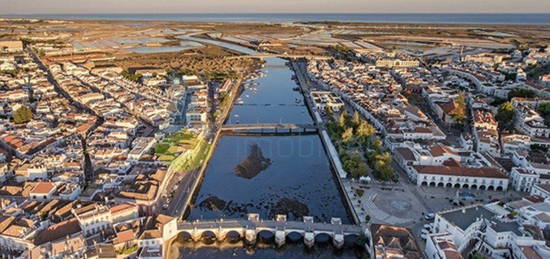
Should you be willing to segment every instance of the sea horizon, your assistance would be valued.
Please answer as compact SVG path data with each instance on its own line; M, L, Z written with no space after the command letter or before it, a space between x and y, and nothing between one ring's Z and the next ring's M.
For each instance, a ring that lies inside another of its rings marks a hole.
M60 14L4 14L0 15L1 18L56 19L87 20L143 21L164 21L209 22L352 22L375 23L409 23L432 24L483 24L506 25L550 25L550 13L155 13L86 13L82 14L74 13L62 13Z

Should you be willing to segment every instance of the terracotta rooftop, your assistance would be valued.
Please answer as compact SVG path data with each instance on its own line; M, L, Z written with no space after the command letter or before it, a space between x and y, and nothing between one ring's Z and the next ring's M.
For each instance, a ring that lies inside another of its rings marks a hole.
M131 229L116 233L116 236L114 240L113 241L114 244L119 244L123 243L136 239L135 233L134 233L132 229Z
M35 236L34 243L36 245L40 245L44 243L56 240L76 233L81 231L77 218L72 218L72 219L65 221L59 223L48 227L40 232Z
M84 240L82 236L78 236L73 238L67 239L52 243L52 255L56 256L64 253L69 254L67 255L73 254L85 247L85 245Z
M407 161L414 161L416 160L413 152L408 148L399 147L399 148L394 149Z
M131 204L125 203L114 206L114 207L111 208L111 213L114 214L125 211L126 210L133 209L137 206Z
M457 153L453 151L448 147L443 145L438 144L431 147L430 148L430 152L432 155L433 156L441 156L444 154L449 153L447 154L457 155Z
M37 183L31 192L31 193L36 194L47 194L51 192L55 187L54 183L52 182L41 182Z

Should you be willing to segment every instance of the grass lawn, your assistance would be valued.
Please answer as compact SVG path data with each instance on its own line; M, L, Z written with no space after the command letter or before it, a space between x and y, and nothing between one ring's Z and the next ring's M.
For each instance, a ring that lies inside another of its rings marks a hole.
M160 155L158 159L161 161L170 162L174 160L175 158L174 156L170 155Z
M186 171L195 169L200 167L203 163L207 156L211 146L204 138L200 138L197 140L197 144L194 149L190 151L188 155L182 156L177 157L176 159L172 161L170 165L174 170L181 171Z
M188 131L183 131L172 134L166 137L158 143L155 147L155 153L161 161L171 162L183 152L186 150L194 148L196 144L197 138L196 134Z
M204 139L189 131L178 132L166 137L155 146L155 152L159 160L165 162L176 170L183 170L185 171L195 169L201 166L209 152L210 144ZM185 155L180 155L188 150L190 151Z

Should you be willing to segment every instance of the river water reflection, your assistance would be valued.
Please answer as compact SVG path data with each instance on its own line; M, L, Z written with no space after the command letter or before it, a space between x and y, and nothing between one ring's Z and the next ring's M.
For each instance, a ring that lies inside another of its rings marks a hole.
M211 161L195 203L199 206L192 210L188 218L193 219L244 218L247 213L259 213L263 219L273 218L275 214L287 212L289 220L301 220L301 216L308 215L314 216L317 221L329 222L331 217L341 217L344 223L349 223L348 215L343 205L328 162L318 135L308 135L306 136L245 137L235 136L224 136L220 140ZM253 178L248 179L237 174L237 167L244 164L253 171L258 169L253 164L257 161L248 161L255 158L250 156L253 147L258 147L262 156L270 160L270 164Z

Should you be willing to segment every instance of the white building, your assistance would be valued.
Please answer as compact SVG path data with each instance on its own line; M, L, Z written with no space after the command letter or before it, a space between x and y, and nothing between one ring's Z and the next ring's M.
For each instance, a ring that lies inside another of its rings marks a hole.
M38 182L30 192L29 195L30 199L41 201L45 201L51 199L52 196L56 188L56 187L55 183L51 182Z
M445 187L466 188L484 190L489 190L504 191L508 189L509 180L507 176L496 168L469 168L461 167L439 166L425 166L419 165L410 167L409 176L414 181L418 184L416 185Z
M428 235L427 242L426 240L425 254L428 259L461 259L463 258L461 254L454 243L453 239L451 234L447 233L437 233Z
M113 224L123 222L127 220L138 218L138 207L130 204L121 204L110 208L104 205L93 203L92 204L71 210L77 219L84 235L89 236L112 227Z
M550 199L550 184L538 184L534 186L533 187L531 191L531 195L537 195L542 197L545 199Z
M536 184L538 179L539 179L539 175L533 172L526 169L517 167L513 167L510 174L510 178L512 182L512 188L517 191L526 192L530 192L534 184Z
M459 251L463 251L468 246L470 241L480 236L479 231L484 223L484 219L491 219L496 215L481 205L475 205L473 206L465 207L436 213L436 216L434 220L434 233L448 233L452 238Z
M186 112L186 120L188 123L199 122L205 123L207 121L208 117L208 115L205 109L194 109Z
M491 208L496 204L489 204L486 206L476 205L440 212L436 214L434 225L434 233L440 233L444 237L452 240L456 244L458 252L463 252L467 249L487 257L500 259L509 258L525 258L525 256L514 257L515 254L530 254L523 249L514 249L514 246L525 247L530 247L534 249L535 255L541 258L547 258L550 254L550 250L546 245L540 229L536 227L524 225L521 220L512 220L507 217L508 211L499 206L500 209ZM426 246L427 256L433 255L437 249L431 248ZM538 257L533 257L527 256L527 258L540 258Z
M310 95L314 103L316 108L320 111L324 111L325 107L327 107L331 109L331 110L335 112L339 112L340 110L344 105L344 104L340 97L337 97L336 95L329 91L312 91L311 90Z

